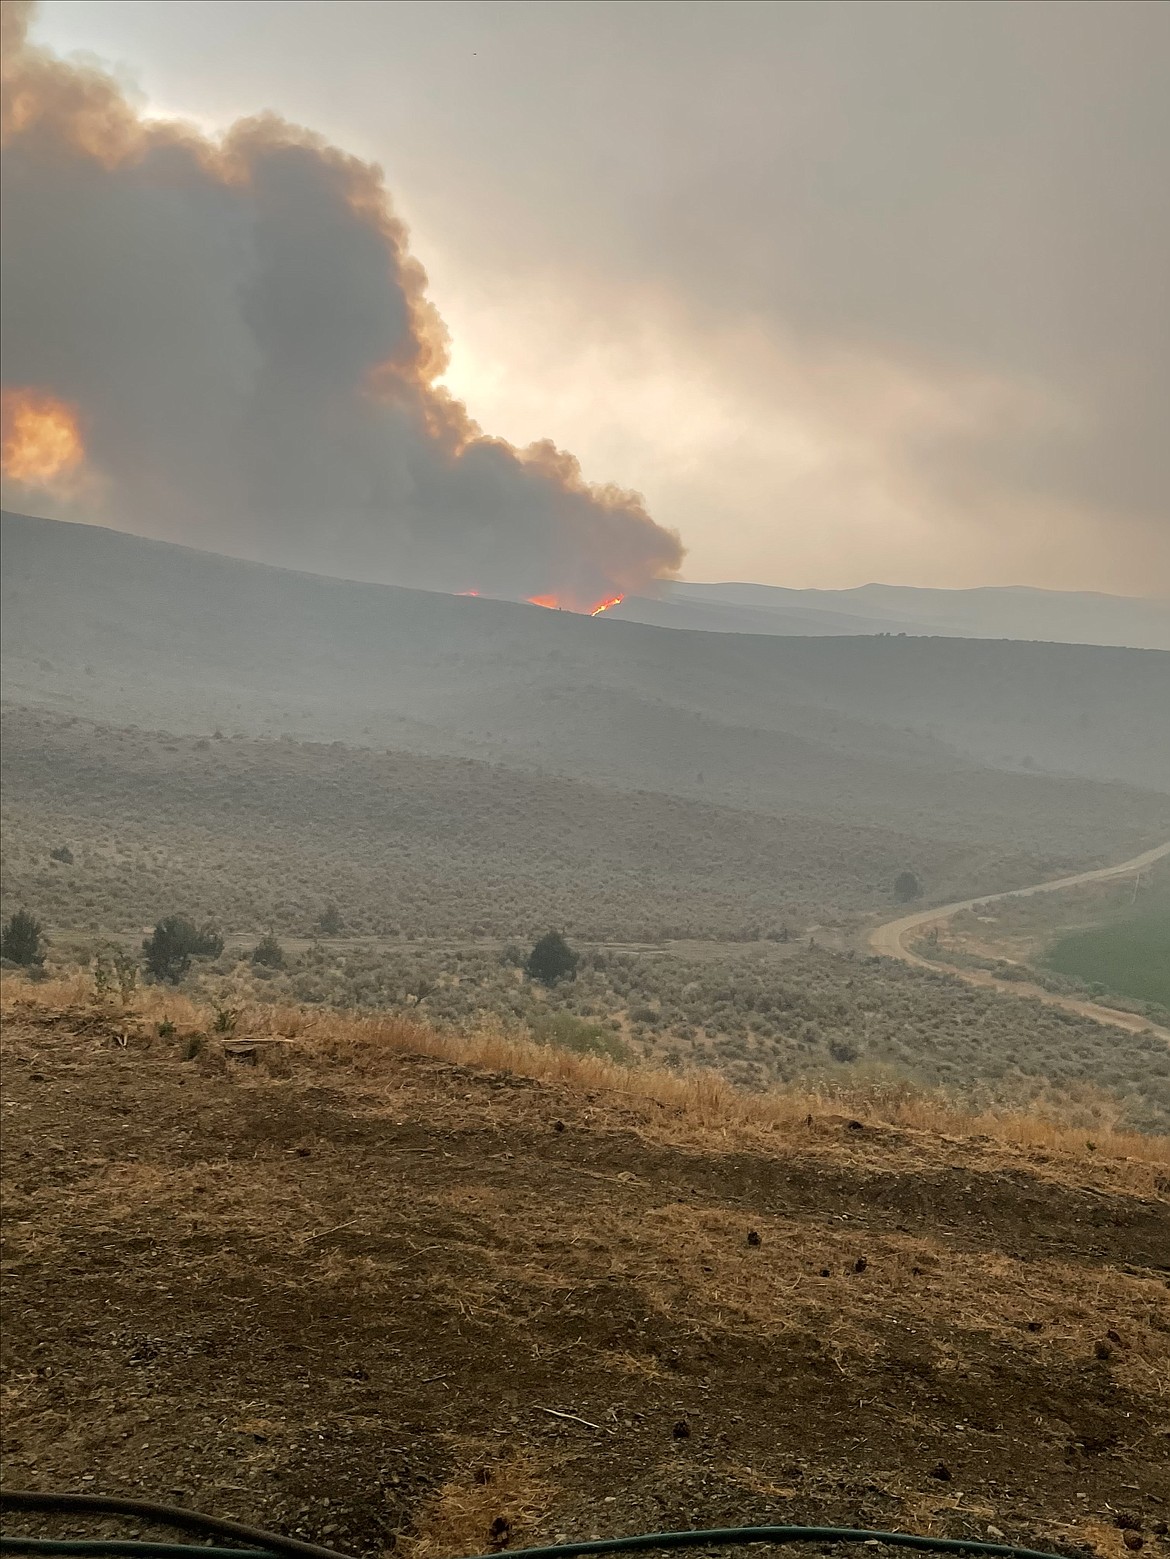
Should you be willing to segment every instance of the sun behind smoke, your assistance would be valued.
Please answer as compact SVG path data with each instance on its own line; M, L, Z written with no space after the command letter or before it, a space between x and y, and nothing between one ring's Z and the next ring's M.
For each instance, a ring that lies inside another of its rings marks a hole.
M467 586L510 600L545 594L574 610L591 610L620 593L646 590L678 571L683 551L679 538L654 521L638 494L587 480L574 456L543 440L523 449L487 435L438 381L446 362L446 335L379 168L269 114L248 118L212 138L180 122L144 118L113 78L94 65L59 58L25 37L29 6L5 4L0 189L0 258L5 284L2 355L14 391L3 429L6 481L70 509L70 517L321 573L442 590Z
M5 389L0 394L0 428L2 432L0 463L5 477L21 486L45 489L56 487L75 474L85 459L85 450L75 407L45 391L29 388Z

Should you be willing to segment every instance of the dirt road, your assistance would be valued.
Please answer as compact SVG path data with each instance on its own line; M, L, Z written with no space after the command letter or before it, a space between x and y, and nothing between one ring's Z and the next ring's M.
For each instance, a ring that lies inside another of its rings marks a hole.
M958 968L925 957L906 946L910 936L946 921L959 912L980 907L1008 897L1024 897L1071 888L1093 882L1122 878L1141 871L1170 854L1170 840L1124 862L1067 876L1023 888L973 898L915 912L876 927L868 936L870 951L927 969L944 970L971 984L1034 997L1052 1006L1135 1032L1150 1029L1170 1043L1170 1031L1141 1016L1072 997L1055 994L1033 984L1000 980L984 970Z

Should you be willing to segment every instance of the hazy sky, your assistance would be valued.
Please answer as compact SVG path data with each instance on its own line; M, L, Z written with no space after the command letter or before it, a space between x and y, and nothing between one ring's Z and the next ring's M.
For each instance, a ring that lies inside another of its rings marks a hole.
M748 578L793 585L1026 583L1147 593L1170 592L1170 6L1149 0L824 4L380 3L376 0L45 0L33 36L59 51L88 50L113 63L150 113L185 115L210 131L269 108L380 164L453 340L448 383L487 430L522 444L549 437L581 458L587 477L641 490L655 519L683 533L687 578Z

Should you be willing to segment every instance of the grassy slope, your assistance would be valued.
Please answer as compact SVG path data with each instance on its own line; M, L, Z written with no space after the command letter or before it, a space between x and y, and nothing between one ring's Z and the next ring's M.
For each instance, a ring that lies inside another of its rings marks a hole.
M4 789L4 904L26 903L54 925L113 931L138 927L177 907L216 918L228 931L308 934L327 899L335 899L353 934L528 937L555 923L585 937L740 936L889 904L894 876L908 864L941 897L973 882L987 888L1023 881L1054 868L1052 858L1022 845L1012 850L799 815L779 818L657 794L625 792L463 760L239 739L211 741L105 728L60 717L11 710L4 713L0 751ZM75 855L71 867L51 863L48 852L64 842Z
M48 923L55 960L84 959L111 937L137 952L144 927L175 910L216 920L229 934L230 954L207 980L228 1004L255 997L407 1011L420 990L435 1021L461 1026L488 1021L526 1029L562 1009L664 1062L700 1060L750 1087L839 1070L850 1060L984 1098L1018 1100L1106 1089L1133 1123L1162 1130L1170 1119L1170 1070L1162 1044L911 971L834 955L843 938L824 923L890 905L891 878L908 860L942 899L969 883L989 887L1052 875L1058 864L804 819L780 820L653 795L634 795L462 761L262 742L173 739L9 712L2 731L4 913L25 904ZM702 938L705 942L589 954L578 981L545 996L500 957L502 943L527 944L550 925L562 926L579 944ZM286 940L290 967L274 977L235 963L270 925ZM341 943L306 944L328 899L338 903L346 928ZM739 947L717 939L779 932L789 926L793 944ZM74 852L68 866L48 859L62 842Z
M911 1105L893 1113L785 1095L743 1099L715 1085L622 1071L481 1036L459 1043L404 1024L256 1012L226 1052L213 1039L186 1062L206 1015L171 1001L177 1034L153 1040L152 1009L105 1013L73 1005L79 992L6 986L8 1262L22 1299L5 1328L5 1482L167 1496L371 1555L390 1544L418 1558L486 1549L494 1522L507 1522L509 1543L704 1524L797 1520L985 1537L990 1526L1029 1546L1123 1558L1119 1511L1153 1537L1170 1495L1161 1383L1170 1367L1163 1303L1170 1242L1164 1145L1100 1139L1097 1152L1039 1121L970 1121ZM247 1033L293 1037L248 1053Z
M884 960L861 960L804 944L794 948L720 948L698 956L688 948L585 951L576 979L547 992L528 981L493 948L312 948L283 975L258 980L248 966L199 977L207 997L231 1004L253 1000L309 1001L339 1008L358 1005L401 1014L421 1012L434 1021L463 1030L485 1022L536 1031L558 1013L597 1031L664 1065L704 1064L751 1090L810 1077L833 1080L859 1065L897 1085L941 1087L958 1097L1010 1104L1056 1096L1070 1112L1078 1099L1100 1104L1104 1094L1130 1126L1170 1133L1170 1049L1157 1034L1127 1032L1049 1008L1025 997L977 990L959 981Z

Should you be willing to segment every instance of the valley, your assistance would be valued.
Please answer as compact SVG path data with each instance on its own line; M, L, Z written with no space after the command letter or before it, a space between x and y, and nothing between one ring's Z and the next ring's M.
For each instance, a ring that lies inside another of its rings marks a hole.
M925 967L896 929L898 883L909 880L925 911L1088 873L1147 852L1170 832L1170 656L1146 649L912 637L792 638L680 631L513 604L307 576L92 528L4 516L3 905L41 920L55 973L138 955L144 935L167 914L215 926L225 950L195 964L185 984L224 1013L267 1001L396 1013L466 1033L485 1023L559 1047L678 1072L709 1067L748 1090L805 1084L837 1090L859 1075L964 1101L965 1107L1048 1108L1092 1124L1162 1131L1170 1121L1170 1083L1157 1009L1096 1010L976 971ZM546 990L522 969L529 947L552 926L580 953L577 977ZM275 966L251 959L266 933L280 949Z

